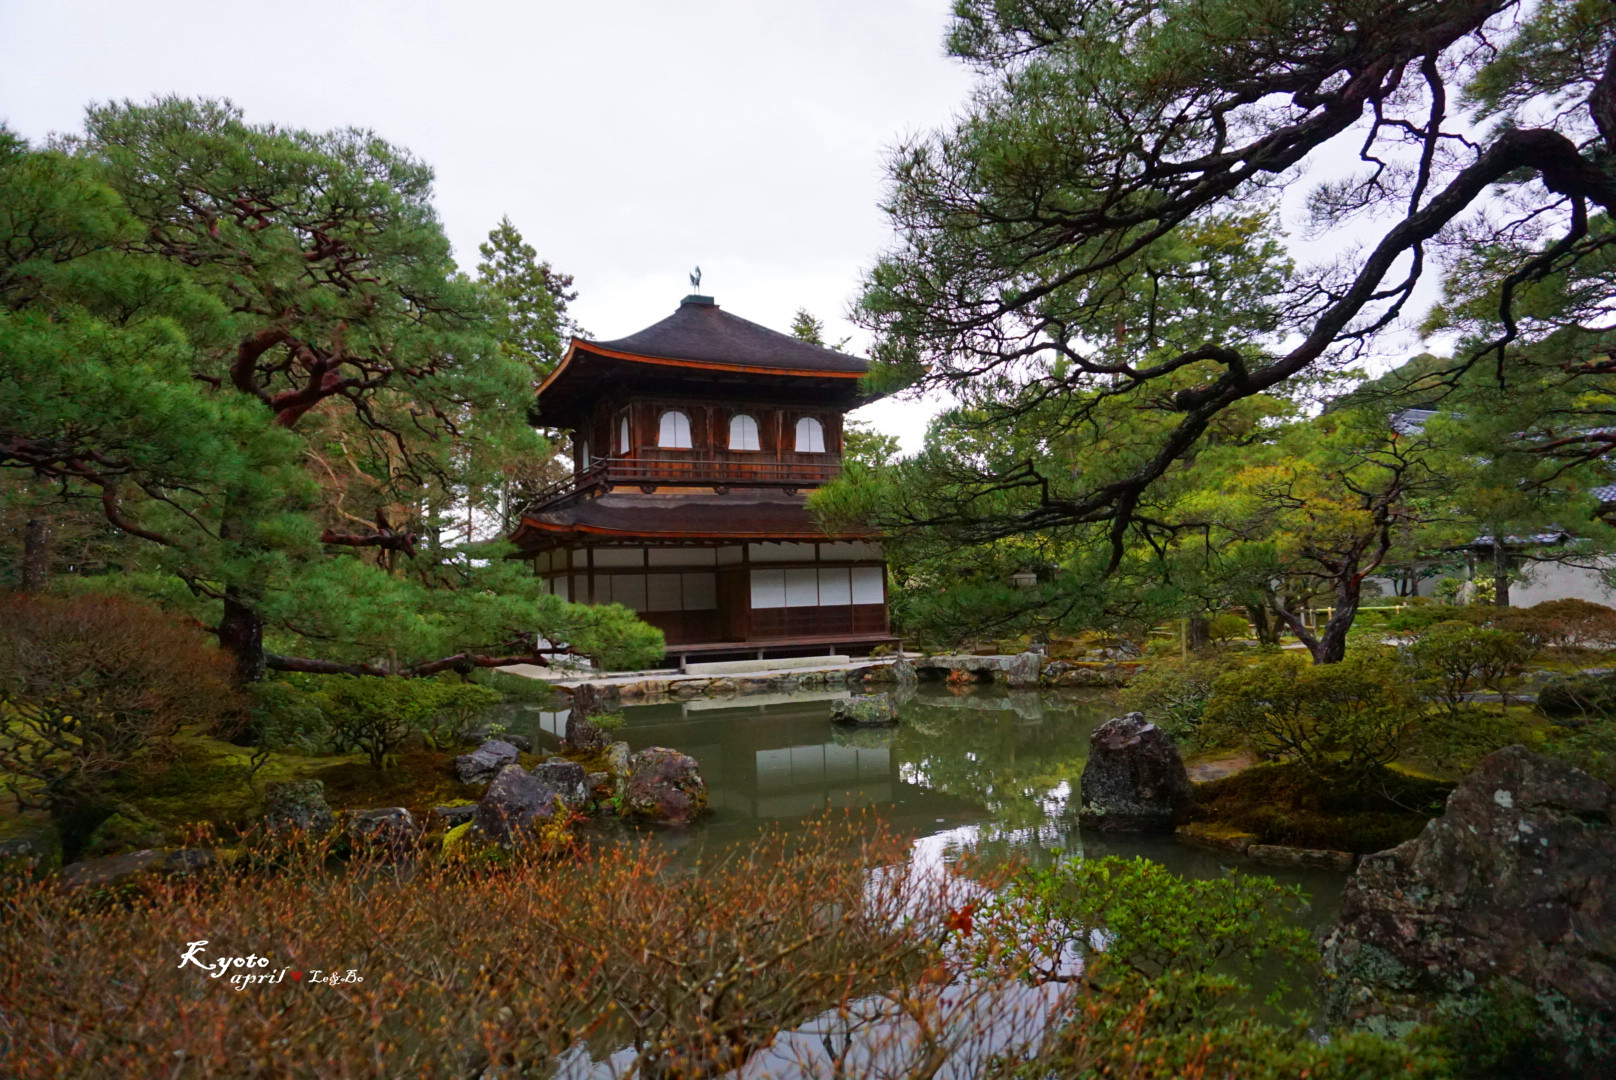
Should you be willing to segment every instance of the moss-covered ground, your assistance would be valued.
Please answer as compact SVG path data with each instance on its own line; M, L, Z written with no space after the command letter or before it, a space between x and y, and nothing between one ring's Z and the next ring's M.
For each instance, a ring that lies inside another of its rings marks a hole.
M1393 768L1375 770L1361 785L1318 777L1296 764L1261 764L1222 779L1196 785L1195 821L1257 836L1259 843L1366 853L1382 850L1416 836L1428 819L1440 812L1452 784Z

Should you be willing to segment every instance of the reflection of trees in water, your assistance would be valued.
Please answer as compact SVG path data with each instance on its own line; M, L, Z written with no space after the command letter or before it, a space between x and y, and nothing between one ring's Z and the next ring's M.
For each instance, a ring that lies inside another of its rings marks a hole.
M1100 703L1078 708L1050 701L1035 693L974 697L943 702L921 695L904 702L901 724L891 742L901 778L930 790L976 801L991 813L996 831L1044 826L1064 808L1066 798L1075 793L1087 752L1089 734L1108 709Z

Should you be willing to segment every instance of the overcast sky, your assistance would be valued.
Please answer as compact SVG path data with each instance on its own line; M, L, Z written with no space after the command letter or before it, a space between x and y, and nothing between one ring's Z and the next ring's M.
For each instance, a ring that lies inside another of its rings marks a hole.
M150 0L0 0L0 118L29 139L80 127L86 103L167 93L230 97L254 120L317 129L359 125L412 150L437 170L437 204L462 265L475 265L477 243L507 213L544 260L577 278L576 315L592 336L629 335L675 310L694 264L703 267L703 288L727 310L784 332L800 306L826 320L832 342L857 333L844 317L862 274L891 235L880 209L886 150L905 134L942 124L965 99L972 80L942 50L949 0L818 0L803 2L463 0L456 4L405 0L277 0L268 4ZM927 408L882 403L864 413L916 446Z

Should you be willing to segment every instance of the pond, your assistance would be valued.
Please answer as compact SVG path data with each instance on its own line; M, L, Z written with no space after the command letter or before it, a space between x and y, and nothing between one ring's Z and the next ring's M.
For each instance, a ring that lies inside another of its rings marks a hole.
M1170 837L1117 837L1079 830L1076 819L1078 785L1093 728L1119 712L1108 695L1094 692L1014 691L984 684L959 688L924 683L901 697L901 725L892 729L848 729L830 722L830 704L838 693L809 691L627 706L625 726L615 733L635 750L663 745L693 756L709 786L710 815L692 829L653 829L657 842L675 847L682 858L751 838L766 827L789 829L829 808L869 807L899 833L912 837L916 862L947 866L963 856L1047 859L1056 851L1088 856L1145 856L1186 877L1214 877L1232 865L1301 886L1312 900L1308 920L1318 926L1335 920L1346 875L1328 870L1245 866L1239 860L1179 844ZM559 745L567 714L535 706L505 706L501 721L539 747Z

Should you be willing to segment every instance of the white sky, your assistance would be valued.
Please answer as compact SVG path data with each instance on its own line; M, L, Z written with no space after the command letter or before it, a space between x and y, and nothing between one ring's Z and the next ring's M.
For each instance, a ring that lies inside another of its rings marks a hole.
M623 337L671 313L686 293L690 268L703 267L703 288L727 310L784 332L800 306L826 321L831 343L853 334L849 349L861 352L866 340L844 317L861 275L891 235L880 209L886 150L905 134L943 124L967 96L971 78L941 50L949 0L816 0L812 2L598 0L594 2L281 0L268 4L133 0L0 0L0 118L29 139L78 128L88 102L166 94L231 97L252 120L309 128L366 127L416 153L436 169L438 207L462 265L475 265L477 243L507 213L544 260L577 278L577 319L598 338ZM917 449L929 407L884 401L859 413Z

